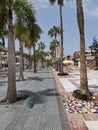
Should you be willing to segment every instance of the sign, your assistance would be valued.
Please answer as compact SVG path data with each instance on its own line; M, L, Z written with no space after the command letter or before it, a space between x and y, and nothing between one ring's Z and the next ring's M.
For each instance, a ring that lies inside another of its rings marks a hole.
M97 43L97 38L95 37L93 37L93 44L96 45Z

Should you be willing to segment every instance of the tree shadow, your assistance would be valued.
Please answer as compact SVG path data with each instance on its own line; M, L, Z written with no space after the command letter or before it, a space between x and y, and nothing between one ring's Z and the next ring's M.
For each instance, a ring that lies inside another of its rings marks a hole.
M42 78L35 76L37 77L28 77L22 80L22 81L33 80L41 82L45 80L46 79L50 80L48 79L55 79L52 77L40 77ZM16 78L16 82L21 82L21 80L17 79Z
M28 77L25 79L23 80L34 80L39 81L43 81L43 78L40 78L36 76L37 77Z
M42 79L49 79L47 80L51 79L50 80L55 78L51 77L42 77Z
M39 91L35 93L31 91L25 90L19 90L17 94L18 95L18 99L17 102L22 100L23 99L26 101L24 102L28 108L30 108L34 107L35 104L44 104L47 100L46 101L46 96L59 96L59 95L56 91L56 89L45 89L47 90Z
M37 73L51 73L48 71L44 71L46 72L38 70Z
M22 80L16 79L16 82L18 82L30 80L40 81L41 82L46 79L55 79L52 77L42 77L42 78L35 76L37 77L28 77ZM6 82L5 81L5 83L6 83Z

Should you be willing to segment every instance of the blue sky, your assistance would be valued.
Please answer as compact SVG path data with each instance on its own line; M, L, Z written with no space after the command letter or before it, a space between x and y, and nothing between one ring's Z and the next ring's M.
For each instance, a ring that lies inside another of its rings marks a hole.
M52 40L48 35L48 33L49 29L53 27L55 24L55 26L59 26L60 25L59 12L59 6L56 4L53 6L50 5L49 0L30 0L28 1L32 2L35 9L36 10L36 14L37 22L42 29L43 30L43 34L41 36L41 40L40 38L39 42L42 41L46 44L46 49L48 52L49 48L49 45ZM71 56L75 51L79 51L80 46L79 45L79 35L77 23L76 11L76 7L75 0L68 2L65 1L63 8L63 19L64 37L64 55L66 56L70 54ZM98 39L98 4L98 0L83 0L83 4L85 20L85 38L86 50L92 44L92 40L95 35Z
M60 26L59 9L59 7L56 3L54 6L50 5L49 0L27 0L32 3L34 8L36 11L36 17L38 25L40 26L43 31L42 35L41 33L41 39L37 42L44 42L46 46L46 51L49 51L49 47L50 43L52 40L48 35L48 31L54 26ZM63 12L63 17L64 39L64 56L71 55L76 51L79 51L80 49L79 33L77 24L76 7L75 0L68 2L65 1L67 0L64 0ZM85 20L85 43L86 49L88 49L90 45L91 45L93 41L93 37L96 37L98 40L98 0L83 0L83 4ZM15 41L16 46L16 50L19 50L18 40ZM27 53L28 52L27 49L23 50ZM7 47L7 44L6 45Z

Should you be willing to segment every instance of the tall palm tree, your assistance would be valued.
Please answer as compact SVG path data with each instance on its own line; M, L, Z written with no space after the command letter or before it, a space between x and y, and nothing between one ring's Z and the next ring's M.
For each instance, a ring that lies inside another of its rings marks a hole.
M36 69L36 59L35 50L35 46L37 42L40 37L40 35L42 32L42 31L38 24L30 22L29 24L28 22L28 33L26 37L25 36L26 42L25 40L25 45L29 50L29 68L31 68L32 61L31 58L31 48L33 48L33 53L34 53L33 57L34 65L34 72L35 74L37 70Z
M6 26L7 18L7 14L4 13L2 8L0 8L0 40L1 38L2 42L0 42L0 50L1 51L2 51L4 50L5 46L5 41L4 37L8 35L8 32ZM2 71L2 57L1 52L0 52L0 68Z
M56 41L57 37L57 35L58 35L60 30L59 27L54 26L51 28L50 29L48 32L48 36L49 34L51 38L54 37Z
M52 42L50 42L50 48L53 60L55 57L55 53L56 49L57 41L56 42L53 38Z
M80 91L83 95L84 94L88 95L89 98L89 94L88 83L87 76L86 63L85 48L85 41L84 26L84 18L83 7L82 0L76 0L77 14L77 20L80 36Z
M44 42L40 42L38 45L38 47L39 53L41 58L42 68L44 68L43 62L45 54L43 50L45 49L45 43Z
M20 45L20 74L19 79L22 80L24 79L23 74L24 67L23 64L23 44L25 41L25 37L29 36L28 37L28 38L31 37L27 34L31 34L29 32L29 26L27 25L32 24L34 24L36 21L34 16L35 15L30 15L33 16L28 19L26 17L27 20L23 20L26 18L24 17L24 19L20 16L20 13L17 13L18 19L17 17L17 22L15 28L16 26L15 30L16 34L16 37L18 37ZM35 11L33 10L32 9L33 13L34 14L35 14ZM30 48L29 50L31 50Z
M23 69L24 71L24 66L23 62L24 64L23 59L23 44L25 41L25 39L24 38L27 31L27 28L24 26L23 26L21 22L17 21L17 23L15 23L14 28L14 33L16 38L18 38L19 42L20 56L20 68L19 66L20 69L19 80L24 80Z
M60 32L60 28L55 26L52 27L54 28L50 28L49 32L48 30L48 34L52 39L54 36L55 44L57 42L55 49L55 57L56 59L56 54L57 56L56 51L56 47L58 47L57 34L58 36Z
M82 0L76 0L77 14L77 19L78 25L80 36L80 91L82 94L86 94L88 97L89 99L89 93L88 84L87 75L86 64L85 49L85 42L84 27L84 16L83 9ZM62 13L61 9L62 11L63 0L58 0L58 1L58 2L61 6L60 7L60 12ZM53 4L55 4L53 3L57 1L57 0L48 0ZM62 36L64 35L61 35L61 45L63 42L62 43L63 38ZM61 26L61 34L62 34L63 30ZM61 15L62 17L62 14Z
M41 51L45 49L45 43L44 42L40 42L39 44L38 42L38 50Z
M14 39L13 24L13 13L17 14L15 15L17 18L19 13L21 17L24 18L25 22L26 21L32 17L33 15L34 17L34 13L32 9L32 5L28 2L26 1L28 0L15 0L17 1L11 0L2 0L0 1L0 5L3 9L4 7L4 13L5 11L8 15L8 24L7 22L8 28L8 83L7 98L8 102L12 103L13 102L17 100L16 85L16 76L15 72L16 74L15 67L15 48Z
M0 7L0 37L2 40L2 44L4 48L5 46L5 41L4 37L7 36L8 33L6 23L8 18L8 14L3 10L7 9L4 7Z
M40 35L42 32L42 30L39 25L35 23L30 31L30 38L31 36L30 40L31 38L31 43L33 46L33 52L34 56L33 54L33 59L34 63L33 61L34 65L34 73L38 72L37 71L36 67L37 69L36 64L36 59L35 50L35 46L38 40L39 38L40 40Z
M29 29L28 27L26 31L25 32L23 36L22 34L25 47L28 49L28 68L31 69L32 67L31 53L31 50L33 46L31 41L30 32L28 29Z
M59 73L63 74L63 48L64 50L63 45L63 24L62 11L63 1L65 0L49 0L51 4L53 4L57 1L59 6L60 12L60 27L61 41L61 45L60 49L61 51L61 58L60 56L61 60L61 71L60 69L61 72Z

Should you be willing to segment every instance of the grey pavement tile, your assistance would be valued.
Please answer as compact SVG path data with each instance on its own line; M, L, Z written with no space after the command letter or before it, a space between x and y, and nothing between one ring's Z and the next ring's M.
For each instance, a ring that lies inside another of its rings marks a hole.
M40 122L38 130L45 130L47 125L47 122Z
M0 122L0 130L5 130L9 122Z
M7 130L14 130L15 126L16 125L9 125L4 129Z
M45 130L62 130L61 126L58 124L50 123L49 122L46 126Z
M17 124L14 129L15 130L22 130L22 126L23 127L21 124Z
M46 112L42 112L41 115L41 119L40 123L46 123L47 121L47 113Z
M27 80L20 82L16 82L17 90L19 93L20 91L26 94L29 94L29 97L25 100L21 102L14 103L11 105L1 105L0 108L0 130L62 130L61 123L60 119L59 114L58 104L56 96L58 96L57 93L55 84L51 70L47 69L39 72L36 74L35 74L31 72L24 72L25 78ZM6 90L7 86L5 86L3 90L2 88L3 95L0 91L0 98L2 98L6 92ZM18 75L17 76L18 78Z
M18 111L8 125L6 129L10 128L10 127L13 128L11 127L15 128L18 122L20 122L20 120L22 116ZM23 118L22 118L23 120L25 119ZM9 129L9 130L10 130L11 129Z
M29 117L25 123L24 125L24 129L27 128L28 129L29 128L33 129L34 127L34 130L35 130L36 127L36 130L38 129L40 120L40 116L32 116L34 117Z
M70 125L69 127L69 122L65 123L65 121L62 125L62 130L71 130Z
M13 118L15 115L15 113L13 112L5 112L2 116L1 118L0 116L0 122L10 122Z
M0 116L1 118L3 114L7 111L8 111L8 108L6 108L3 106L1 107L0 105Z

